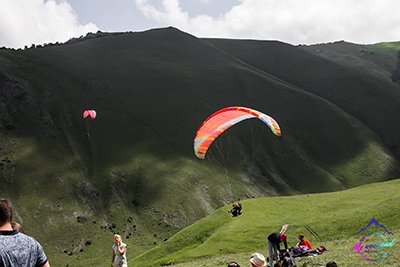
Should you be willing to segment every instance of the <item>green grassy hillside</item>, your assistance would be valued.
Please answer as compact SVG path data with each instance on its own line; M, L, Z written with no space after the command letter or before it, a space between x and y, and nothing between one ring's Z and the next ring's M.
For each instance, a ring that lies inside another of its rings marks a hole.
M397 63L397 59L396 55L400 48L400 42L393 42L379 43L371 45L364 45L349 43L342 41L332 43L302 46L303 49L314 54L344 65L350 66L369 73L375 75L391 80L394 69L395 70Z
M397 236L400 228L400 198L398 192L400 185L400 179L389 182L371 184L340 192L282 197L260 198L243 201L244 212L241 216L233 218L227 213L228 205L181 231L162 244L129 262L133 266L157 266L171 264L179 266L226 266L229 261L236 260L242 266L246 266L250 254L256 251L266 254L266 236L275 231L279 231L281 224L290 224L288 231L288 246L295 246L298 234L304 233L315 246L323 245L328 249L326 253L314 258L297 259L298 263L302 264L306 263L319 266L325 266L326 262L333 260L337 262L339 266L362 266L368 263L350 249L363 235L357 233L374 217ZM392 248L387 250L389 254L386 259L379 263L379 266L395 266L400 260L398 241ZM318 236L309 232L306 226L316 232Z
M173 28L164 28L139 33L99 34L72 40L65 44L20 50L0 49L0 195L10 198L15 204L18 221L41 242L55 266L101 265L105 260L100 255L109 255L113 233L121 233L129 245L132 258L164 241L181 229L237 198L245 198L333 191L368 183L397 178L400 170L397 147L399 124L394 122L400 112L396 101L400 98L400 91L386 80L368 76L364 73L335 64L293 46L272 42L253 50L252 58L246 59L210 42L190 35ZM264 124L257 120L246 121L230 129L214 142L205 160L196 159L193 152L193 139L197 129L204 119L217 110L232 105L247 106L269 114L279 122L283 133L281 138L274 137ZM99 116L93 121L83 121L81 112L86 109L95 109ZM260 62L268 61L268 66L254 64L253 59L258 57Z

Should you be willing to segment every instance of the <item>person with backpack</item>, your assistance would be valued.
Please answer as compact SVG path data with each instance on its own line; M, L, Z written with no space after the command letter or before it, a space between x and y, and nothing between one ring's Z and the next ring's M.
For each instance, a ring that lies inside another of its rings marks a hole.
M232 209L228 210L228 212L232 214L232 217L234 217L238 216L242 214L242 204L240 203L240 199L238 199L238 202L237 202L232 205Z

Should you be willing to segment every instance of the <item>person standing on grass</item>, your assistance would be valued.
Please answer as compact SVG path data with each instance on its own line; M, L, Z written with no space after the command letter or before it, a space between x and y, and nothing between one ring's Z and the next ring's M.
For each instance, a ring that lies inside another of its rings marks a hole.
M269 259L268 260L271 267L273 266L273 260L278 261L279 259L280 247L280 243L284 242L285 250L289 249L288 248L287 243L286 238L287 240L287 236L285 233L289 224L284 224L286 225L283 225L279 233L274 233L270 234L267 238L267 243Z
M0 198L0 266L5 267L12 267L16 266L21 267L50 267L49 263L42 247L35 239L31 237L19 232L12 227L12 222L13 214L11 202L4 198Z
M122 242L122 239L120 235L116 234L114 236L114 243L115 243L112 247L112 260L111 267L128 267L127 260L126 256L127 246L126 244Z

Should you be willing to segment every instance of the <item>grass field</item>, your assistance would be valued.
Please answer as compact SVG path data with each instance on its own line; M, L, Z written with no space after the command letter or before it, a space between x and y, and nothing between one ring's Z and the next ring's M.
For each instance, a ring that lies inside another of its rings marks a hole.
M324 267L328 261L335 261L340 266L350 266L354 267L369 266L399 266L400 257L398 252L400 249L399 243L389 251L391 251L384 260L376 263L363 260L358 254L350 250L356 241L357 242L356 238L345 239L334 241L326 241L323 245L330 249L323 254L315 257L293 258L299 267ZM255 251L246 253L240 252L242 253L229 254L220 256L206 257L201 258L191 261L181 263L173 264L170 266L181 267L226 267L230 261L235 261L242 266L248 266L250 255L254 252L259 252L265 255L267 251ZM397 229L396 233L400 233Z
M156 266L170 264L175 264L179 266L226 266L230 260L235 260L242 264L247 264L248 257L253 252L266 253L266 235L274 231L279 231L281 225L286 223L290 224L288 231L288 246L295 246L297 234L304 233L315 246L324 245L328 250L325 254L312 258L299 259L298 264L309 264L305 266L320 266L328 261L333 260L341 266L362 266L368 263L350 249L363 236L357 232L368 223L374 217L397 235L400 228L400 197L398 193L400 186L400 179L388 182L371 184L340 192L286 197L260 198L243 201L244 212L240 217L231 218L227 212L228 206L223 207L211 215L184 229L162 244L129 262L130 266ZM395 243L394 247L387 250L389 254L384 260L380 262L378 266L396 266L400 261L399 244ZM319 239L306 230L306 225L314 230L319 235Z

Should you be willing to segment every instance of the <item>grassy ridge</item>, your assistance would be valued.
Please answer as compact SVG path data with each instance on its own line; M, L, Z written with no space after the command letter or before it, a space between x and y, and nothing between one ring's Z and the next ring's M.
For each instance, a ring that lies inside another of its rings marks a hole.
M390 80L397 62L396 54L400 49L400 42L390 42L367 45L356 44L344 42L333 42L335 43L322 44L306 46L302 46L303 49L314 54L344 65L359 69L374 75Z
M155 266L183 261L182 266L196 266L189 261L198 258L206 258L196 261L204 266L226 266L228 260L221 263L221 259L236 259L242 264L251 252L258 251L265 253L266 249L265 237L268 233L279 230L282 224L289 223L290 227L288 231L289 239L289 246L295 245L297 235L301 233L306 234L313 244L326 246L329 250L323 260L333 259L341 266L353 266L364 263L351 249L354 244L361 236L356 233L374 217L395 233L400 227L400 197L398 193L400 186L400 179L388 182L371 184L340 192L286 197L260 198L243 201L244 212L240 217L232 218L225 212L230 206L225 206L211 215L184 229L162 244L129 262L132 266ZM381 266L393 266L391 264L399 261L398 244L393 249L391 255ZM310 226L322 239L318 240L306 230L305 225ZM320 262L321 258L317 257L315 261Z

